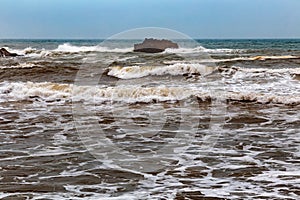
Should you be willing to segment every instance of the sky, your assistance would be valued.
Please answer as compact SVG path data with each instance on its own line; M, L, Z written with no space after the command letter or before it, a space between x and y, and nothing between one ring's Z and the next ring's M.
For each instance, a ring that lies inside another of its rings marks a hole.
M0 0L0 38L53 38L104 39L120 32L136 28L149 27L159 27L172 29L188 35L193 38L218 38L222 39L227 38L300 38L300 0Z

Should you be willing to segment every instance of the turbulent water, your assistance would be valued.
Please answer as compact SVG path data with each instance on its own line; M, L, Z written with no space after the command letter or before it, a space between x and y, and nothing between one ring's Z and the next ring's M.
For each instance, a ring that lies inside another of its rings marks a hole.
M133 44L140 41L117 40L113 41L89 40L0 40L0 46L22 56L11 58L0 58L0 198L7 199L206 199L300 199L300 40L198 40L195 46L181 46L187 41L179 41L180 49L168 49L164 52L155 54L133 53Z

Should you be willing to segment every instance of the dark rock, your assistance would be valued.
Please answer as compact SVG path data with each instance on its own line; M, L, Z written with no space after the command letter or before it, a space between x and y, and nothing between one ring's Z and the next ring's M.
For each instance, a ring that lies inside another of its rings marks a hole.
M4 48L1 48L0 51L0 57L14 57L19 56L19 55L15 53L11 53Z
M138 44L134 44L134 52L139 52L152 53L156 53L163 52L165 49L170 48L179 48L178 44L173 42L169 40L164 40L166 39L161 40L150 38L146 38L142 43Z

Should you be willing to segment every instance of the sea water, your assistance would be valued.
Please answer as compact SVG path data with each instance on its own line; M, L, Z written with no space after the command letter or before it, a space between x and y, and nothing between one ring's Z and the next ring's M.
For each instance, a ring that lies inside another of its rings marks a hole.
M157 54L133 53L133 44L140 41L117 40L108 42L103 40L0 40L0 46L23 56L12 58L0 58L0 197L18 199L194 199L214 197L216 199L299 199L300 193L300 81L300 40L197 40L197 45L172 49Z

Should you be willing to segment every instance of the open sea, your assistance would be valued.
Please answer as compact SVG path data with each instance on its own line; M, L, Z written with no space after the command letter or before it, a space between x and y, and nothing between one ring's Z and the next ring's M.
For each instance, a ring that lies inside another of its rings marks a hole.
M133 40L0 40L0 47L4 47L9 51L23 55L15 58L0 58L0 199L49 199L132 200L153 199L168 200L203 199L275 199L296 200L300 198L300 40L294 39L244 40L197 40L192 44L185 40L177 41L180 49L168 49L162 53L150 54L133 52L133 44L141 41Z

